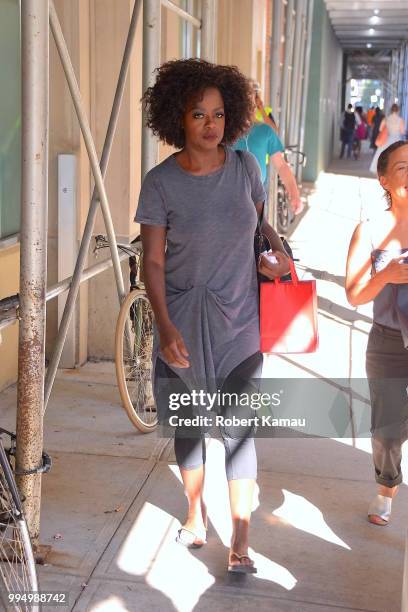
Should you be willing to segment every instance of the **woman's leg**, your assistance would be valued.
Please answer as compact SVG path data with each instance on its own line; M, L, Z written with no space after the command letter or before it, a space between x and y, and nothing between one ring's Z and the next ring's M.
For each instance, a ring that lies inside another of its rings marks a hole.
M257 461L254 437L255 427L238 426L238 427L220 427L225 450L225 466L228 483L232 524L233 529L229 559L229 566L253 566L253 561L248 557L249 527L252 509L254 488L257 475ZM226 394L249 395L259 392L259 383L262 373L263 357L261 353L256 353L237 366L228 377L221 390ZM243 409L239 406L224 407L224 417L235 415L244 419L253 417L255 414L248 406Z
M205 448L205 441L201 429L193 432L189 429L178 427L174 430L168 423L169 414L170 396L176 392L179 394L188 393L188 389L177 374L167 366L165 362L158 358L155 367L155 396L159 418L159 422L163 427L166 434L174 433L174 445L176 460L180 470L186 496L188 500L188 509L187 518L183 526L186 529L198 534L202 540L205 540L204 528L206 521L206 512L202 496L204 480ZM181 406L178 411L179 417L192 417L191 406Z
M203 498L203 490L205 474L205 438L186 438L177 436L177 431L174 442L176 460L178 464L183 482L185 492L188 502L188 512L186 520L183 525L184 528L200 536L200 539L205 540L205 531L207 527L207 522L206 509Z
M370 333L367 348L367 356L366 365L370 391L371 407L371 424L373 459L378 492L377 497L371 502L368 513L370 521L378 525L384 525L388 523L391 510L391 501L398 489L398 485L402 482L401 464L403 443L408 439L408 405L406 393L407 384L406 373L408 369L408 357L403 346L401 335L398 331L385 328L375 324Z
M405 439L389 439L378 433L374 430L372 433L372 441L373 459L375 471L375 477L377 484L377 495L371 502L368 511L368 518L371 523L381 526L388 524L391 514L392 499L397 494L398 486L402 481L401 465L402 453L402 445Z
M249 528L253 502L253 495L257 472L257 462L255 444L253 437L235 439L225 436L223 440L226 453L226 471L229 489L229 494L232 524L233 531L231 540L230 565L253 565L252 561L247 557L240 562L238 558L233 558L233 553L237 553L239 556L248 555L249 535ZM254 435L251 430L248 435Z

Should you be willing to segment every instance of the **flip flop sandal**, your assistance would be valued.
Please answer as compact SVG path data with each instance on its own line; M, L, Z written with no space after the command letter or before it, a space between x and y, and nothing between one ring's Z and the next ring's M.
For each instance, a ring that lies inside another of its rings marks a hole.
M372 523L379 526L386 526L389 522L391 512L392 498L380 495L377 495L372 501L369 506L368 513L368 520Z
M204 531L200 534L187 529L182 527L178 531L175 541L180 544L188 548L196 549L202 547L206 542L206 532ZM205 537L200 537L203 535Z
M228 573L233 573L250 574L257 573L257 570L249 556L245 554L241 555L237 553L233 552L230 555L230 562L234 558L238 560L240 564L233 564L229 563L228 568ZM252 563L248 564L242 563L243 560L248 560Z

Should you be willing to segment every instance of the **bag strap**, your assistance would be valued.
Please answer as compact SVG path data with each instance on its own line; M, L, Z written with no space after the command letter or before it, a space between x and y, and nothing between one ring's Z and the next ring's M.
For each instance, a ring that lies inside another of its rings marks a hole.
M289 257L289 263L291 276L293 285L296 286L299 284L299 280L293 260ZM280 284L281 282L280 278L276 277L273 282L277 283L275 284ZM288 281L283 281L286 282Z

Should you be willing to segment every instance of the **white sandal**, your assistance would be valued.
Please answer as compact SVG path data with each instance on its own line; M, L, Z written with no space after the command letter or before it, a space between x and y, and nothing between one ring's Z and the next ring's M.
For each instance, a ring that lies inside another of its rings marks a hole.
M384 526L388 524L391 514L392 499L393 498L381 495L377 495L372 501L369 506L368 513L368 520L372 523L380 526Z

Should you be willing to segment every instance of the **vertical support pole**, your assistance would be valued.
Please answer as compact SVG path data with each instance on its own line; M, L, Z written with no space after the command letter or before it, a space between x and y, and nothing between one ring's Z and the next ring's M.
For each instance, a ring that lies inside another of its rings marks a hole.
M298 89L300 79L301 61L301 49L302 27L303 4L303 0L296 0L296 18L295 35L294 40L295 44L292 64L293 68L291 78L291 98L289 120L289 145L299 144L295 142L296 136L294 123L296 112L296 108Z
M189 21L184 20L183 25L183 58L190 58L194 56L193 51L193 26ZM190 15L194 14L194 4L193 0L186 0L186 10Z
M304 151L305 131L305 127L308 97L310 68L310 63L312 40L313 24L314 4L314 0L308 0L307 5L308 5L306 39L303 86L300 114L299 146L301 151ZM298 167L298 180L302 182L303 166ZM338 109L338 115L340 115L340 109Z
M281 35L281 29L283 5L283 0L273 0L272 25L272 35L270 51L270 106L275 117L279 117L279 89L281 76L280 71ZM277 209L276 205L277 197L277 180L276 175L274 172L271 177L269 189L269 199L270 205L267 212L267 221L274 227L276 227L277 221Z
M302 10L301 19L301 32L300 47L298 71L299 71L296 89L295 110L295 114L291 118L291 123L293 122L293 143L299 145L300 118L302 101L302 95L304 76L305 45L306 37L306 15L307 9L306 2L302 1L301 12Z
M404 58L403 75L403 79L402 90L403 92L407 91L408 87L408 43L404 43ZM402 99L402 108L401 115L404 119L408 131L408 102L407 98L403 94Z
M143 92L154 83L154 71L160 64L161 36L161 0L143 0L143 74L142 78L143 86ZM158 162L159 150L158 140L146 125L146 112L143 108L142 117L142 180L150 169L154 167Z
M201 17L202 21L201 32L201 45L200 50L201 58L211 62L215 62L216 56L216 5L215 0L202 0L202 12Z
M274 115L279 116L279 110L278 106L279 98L280 70L281 31L282 14L283 6L282 0L274 0L273 5L273 16L270 67L271 65L270 78L270 104Z
M289 82L292 66L293 39L294 29L294 17L293 12L294 4L294 0L288 0L286 8L285 41L285 46L283 70L282 74L280 114L278 120L280 140L285 144L287 140L286 133L287 116L288 96Z
M58 154L58 161L58 277L59 281L72 276L74 270L78 252L77 243L77 222L76 183L77 179L76 156L72 154ZM68 329L60 363L62 368L74 368L77 362L76 355L76 314L74 309L72 318ZM60 294L58 298L58 325L60 325L67 298L67 294Z
M408 609L408 532L406 529L405 536L405 552L404 559L403 574L402 595L401 608L401 612L403 612Z
M22 45L22 175L20 251L20 318L18 364L17 411L17 448L16 461L18 470L31 470L41 465L43 441L43 415L45 360L45 335L47 259L48 156L49 86L49 0L26 0L21 3ZM30 533L34 543L38 544L40 525L41 474L19 476L18 482L21 494L25 498L24 507Z

